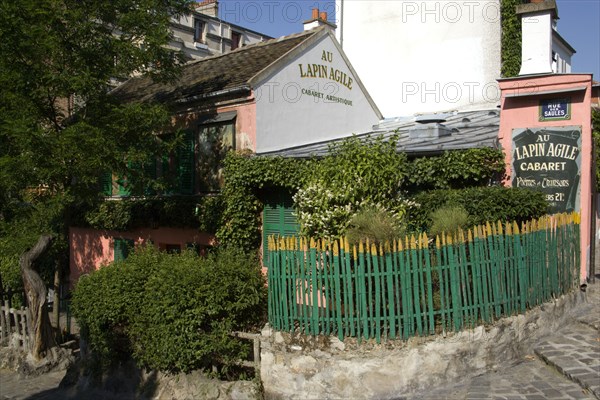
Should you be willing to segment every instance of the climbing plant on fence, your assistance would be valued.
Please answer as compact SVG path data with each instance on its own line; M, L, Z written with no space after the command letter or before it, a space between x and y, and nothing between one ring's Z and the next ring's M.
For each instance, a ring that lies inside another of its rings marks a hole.
M579 264L579 214L559 214L525 222L520 226L515 223L488 223L455 235L438 237L432 242L423 234L377 246L366 242L351 247L347 240L321 241L287 238L269 240L268 306L270 323L275 329L312 335L337 335L341 341L345 337L356 337L361 339L404 338L462 329L503 317L517 314L576 288Z

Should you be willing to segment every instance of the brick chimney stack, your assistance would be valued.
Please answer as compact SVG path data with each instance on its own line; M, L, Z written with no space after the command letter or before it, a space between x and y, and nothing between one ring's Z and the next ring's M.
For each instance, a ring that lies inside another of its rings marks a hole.
M328 16L326 11L320 11L317 7L312 9L311 19L304 22L304 30L306 31L318 27L323 26L327 26L334 30L338 27L327 20Z
M218 17L218 11L219 7L218 2L217 0L203 0L205 1L198 2L195 6L195 10L200 13L203 14L214 17Z

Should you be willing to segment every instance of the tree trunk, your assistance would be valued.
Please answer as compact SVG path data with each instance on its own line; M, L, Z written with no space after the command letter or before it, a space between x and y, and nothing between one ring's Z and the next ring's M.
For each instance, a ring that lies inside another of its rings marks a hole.
M60 304L61 270L60 262L57 260L55 264L54 278L54 282L53 310L52 319L56 328L57 335L59 341L62 341L62 335L60 323Z
M35 360L39 360L45 357L49 349L56 346L56 342L54 336L47 309L47 290L42 280L37 272L33 268L34 262L47 250L51 243L52 237L48 235L42 235L34 247L30 250L22 254L20 261L21 272L25 291L27 297L31 331L29 333L29 350Z

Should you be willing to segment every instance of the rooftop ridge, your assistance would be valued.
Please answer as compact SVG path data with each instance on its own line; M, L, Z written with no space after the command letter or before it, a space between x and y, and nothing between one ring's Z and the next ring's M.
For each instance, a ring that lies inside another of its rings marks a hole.
M255 43L248 45L226 52L212 56L192 61L183 65L183 69L193 65L204 62L217 59L223 57L228 56L234 53L239 53L251 50L256 48L265 46L270 45L284 41L295 39L304 36L310 36L316 33L324 28L320 27L313 30L296 33L266 40L261 42Z

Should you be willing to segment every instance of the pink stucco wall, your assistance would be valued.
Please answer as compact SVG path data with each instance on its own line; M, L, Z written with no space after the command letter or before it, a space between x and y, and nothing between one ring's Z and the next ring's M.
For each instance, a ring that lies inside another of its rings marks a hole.
M191 111L183 111L177 114L173 118L173 123L176 128L196 128L198 119L204 116L209 115L220 114L233 111L237 112L236 121L236 150L242 150L247 149L254 152L256 149L256 103L252 93L249 97L238 98L230 102L223 102L224 104L211 105L210 107L199 107Z
M527 76L500 80L501 98L501 115L499 135L499 140L506 154L507 176L511 177L512 153L512 129L519 128L552 127L582 125L582 153L580 193L581 233L581 264L580 279L583 284L588 277L590 246L590 233L592 217L592 173L591 100L591 92L592 76L588 74L550 74L552 75ZM540 100L561 97L571 97L571 120L539 122L539 108ZM513 182L507 181L506 185L510 186ZM555 93L546 93L550 91Z
M178 245L185 250L188 243L194 243L203 246L211 246L215 244L214 236L206 233L202 233L195 229L161 228L154 229L146 228L125 232L71 227L69 231L70 255L70 275L69 280L71 288L78 281L80 277L114 261L114 238L133 240L136 246L150 241L159 248L164 249L165 245Z

